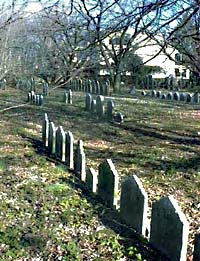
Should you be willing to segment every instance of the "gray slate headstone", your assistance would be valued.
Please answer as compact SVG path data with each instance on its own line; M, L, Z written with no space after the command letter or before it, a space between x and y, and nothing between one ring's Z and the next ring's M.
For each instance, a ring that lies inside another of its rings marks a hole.
M118 208L118 192L119 194L118 187L119 180L118 176L118 172L117 172L113 163L111 159L107 159L99 165L99 170L98 181L97 192L98 194L103 200L107 205L113 208Z
M132 176L127 178L122 184L121 192L120 207L120 212L122 216L122 217L126 222L126 223L130 225L140 234L144 236L146 235L146 233L148 226L147 209L148 211L148 197L139 178L135 175Z
M86 183L89 190L95 193L97 192L97 185L98 181L97 176L98 178L97 174L98 175L94 168L87 168L86 171Z
M164 93L163 92L161 99L166 99L167 97L168 96Z
M44 103L44 99L43 95L39 95L39 106L42 106Z
M173 99L177 101L181 100L180 99L180 93L179 92L175 92L174 94L173 92Z
M75 172L79 178L83 181L85 181L86 175L86 160L83 146L83 142L82 140L78 140L78 142L74 157L74 168Z
M96 111L98 116L101 117L103 116L105 112L104 103L104 97L102 95L98 95L96 99Z
M95 114L96 112L96 100L92 100L91 105L91 112Z
M56 150L56 128L53 122L50 122L49 124L49 128L48 143L48 147L49 151L51 154L55 154Z
M108 118L112 118L113 116L113 112L115 105L113 101L114 100L108 100L107 105L107 114Z
M187 95L186 93L180 93L180 101L186 101Z
M193 261L200 261L200 234L196 234L194 244L194 250L193 257Z
M91 106L92 98L91 94L87 93L85 99L85 107L87 111L90 111L91 110Z
M49 129L49 120L47 114L48 113L44 113L42 116L42 137L43 145L46 147L48 147L48 143Z
M64 130L62 126L59 126L56 131L56 153L57 159L58 157L61 161L65 162L65 151L66 145L65 134Z
M157 91L156 93L156 97L159 98L161 98L162 94L162 92L161 91Z
M187 220L184 214L181 210L173 196L168 196L170 197L165 197L154 203L153 202L152 210L150 239L150 243L157 249L167 256L169 260L178 261L186 261L187 247L188 236L189 230L189 225Z
M170 91L167 95L167 99L172 100L173 98L173 93L171 92Z
M75 168L74 167L74 148L73 150L74 139L73 134L69 131L67 132L66 133L66 165L71 169Z

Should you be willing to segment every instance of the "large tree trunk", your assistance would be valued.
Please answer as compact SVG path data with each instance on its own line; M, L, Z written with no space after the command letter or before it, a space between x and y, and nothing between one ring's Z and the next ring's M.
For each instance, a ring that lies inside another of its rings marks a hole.
M113 79L113 92L115 93L119 93L120 92L121 82L121 73L117 71L116 71L114 76Z

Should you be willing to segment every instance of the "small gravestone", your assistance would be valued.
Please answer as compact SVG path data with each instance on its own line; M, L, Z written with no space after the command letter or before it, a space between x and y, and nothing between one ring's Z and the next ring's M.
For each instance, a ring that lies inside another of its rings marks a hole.
M145 236L147 230L148 224L147 212L148 208L148 198L147 194L144 189L141 182L137 176L133 175L132 177L128 177L122 184L121 194L120 205L120 212L122 217L126 222L126 223L130 225L140 234L144 236Z
M49 86L47 82L44 82L43 85L43 94L44 96L48 96L49 94Z
M98 95L100 96L97 96L96 103L96 111L98 116L101 117L103 116L105 112L104 103L104 97L102 95Z
M152 90L151 93L152 97L156 97L157 93L156 90Z
M36 94L34 94L32 100L33 104L36 104Z
M92 100L91 105L91 112L95 114L96 112L96 100Z
M167 99L172 100L173 98L173 93L171 92L170 91L167 95Z
M40 95L38 93L36 96L36 105L40 105L39 104Z
M79 178L83 181L85 181L86 175L86 161L83 145L83 141L81 140L79 140L77 146L75 153L74 164L74 168L75 172Z
M65 134L64 130L62 126L59 126L56 131L56 157L60 159L61 161L65 162L65 151L66 145Z
M42 137L43 145L46 147L48 147L48 143L49 129L49 120L47 114L48 113L44 113L42 116Z
M72 90L70 89L69 88L67 100L68 104L72 104Z
M71 169L75 168L74 167L74 153L73 149L74 139L73 135L69 130L66 134L66 165Z
M159 98L161 98L162 94L162 92L161 91L157 91L156 93L156 97Z
M110 91L110 82L106 81L104 88L104 95L107 96L109 95Z
M154 203L153 202L152 210L150 239L150 243L157 249L167 256L169 260L178 261L186 261L187 247L188 236L189 230L189 225L187 220L184 214L181 210L173 196L168 196L170 197L165 197Z
M50 154L55 154L56 150L56 128L53 122L50 122L49 127L48 143L48 147Z
M31 91L31 98L32 102L33 100L35 93L34 91Z
M200 233L196 234L194 244L194 250L193 257L193 261L200 261L200 234L198 234Z
M173 92L173 98L175 101L179 101L180 99L180 93L179 92L175 92L174 94Z
M100 94L100 84L98 80L97 80L95 84L96 84L96 94Z
M39 106L42 106L44 103L44 99L43 95L39 95Z
M192 102L192 95L191 94L187 94L186 97L186 102Z
M118 173L116 170L114 165L111 159L108 159L99 165L98 185L97 188L97 193L108 206L113 207L117 209L118 207L118 192L119 194L118 187L118 181L119 183Z
M28 102L32 101L31 100L31 92L28 92L27 99Z
M146 96L146 92L145 91L141 91L141 95L144 96Z
M199 93L197 91L195 94L194 92L193 99L194 103L199 103Z
M187 97L186 93L180 93L180 101L186 101L186 97Z
M95 193L97 192L97 185L98 181L97 176L97 172L92 168L87 168L86 173L86 181L85 179L88 188L89 190Z
M123 123L124 121L124 117L122 113L121 112L117 112L115 116L114 117L114 121L118 122L119 123Z
M87 111L90 111L91 110L91 106L92 98L91 94L87 93L85 100L85 107Z
M164 92L161 97L161 99L166 99L167 97L167 96Z
M91 93L92 89L92 85L91 80L88 80L88 82L87 87L88 85L87 92L90 93Z
M107 105L107 114L108 118L111 118L112 120L113 115L113 111L115 106L113 100L108 100Z

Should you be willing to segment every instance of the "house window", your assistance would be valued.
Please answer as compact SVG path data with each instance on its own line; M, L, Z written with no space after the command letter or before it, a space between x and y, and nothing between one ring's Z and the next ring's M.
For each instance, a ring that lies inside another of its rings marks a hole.
M178 68L175 68L175 75L176 77L180 77L180 72Z
M184 69L183 68L182 77L185 77L186 79L186 69Z

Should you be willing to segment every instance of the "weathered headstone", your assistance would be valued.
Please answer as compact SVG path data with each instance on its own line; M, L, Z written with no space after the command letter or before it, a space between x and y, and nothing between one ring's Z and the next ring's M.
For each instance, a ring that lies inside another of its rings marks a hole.
M156 97L157 92L155 91L157 90L152 90L151 93L152 97Z
M193 257L193 261L200 261L200 233L198 233L197 235L196 233L194 244L194 250Z
M119 183L118 173L116 170L114 165L111 159L107 159L99 165L99 170L98 181L97 192L98 194L108 206L113 207L117 209L118 207L118 192L119 194L118 187L118 181Z
M193 99L194 103L199 103L199 93L197 91L195 94L194 92Z
M97 176L97 171L96 173L95 169L91 168L87 168L86 171L86 183L89 190L95 193L97 192L97 185L98 181Z
M180 93L180 101L186 101L186 97L187 97L186 93Z
M85 107L87 111L90 111L91 110L91 106L92 98L91 94L87 93L86 95L85 102Z
M167 94L167 99L172 100L173 98L173 94L174 93L170 92L168 93Z
M192 95L188 93L186 96L186 102L192 102Z
M105 90L104 91L104 95L107 96L109 95L110 91L110 83L111 82L107 81L106 80L104 88Z
M72 104L72 90L70 89L69 88L67 100L68 104Z
M67 132L66 133L66 165L71 169L75 168L74 167L74 152L73 148L74 140L73 134L69 131Z
M36 96L36 102L35 100L36 105L40 105L39 104L40 95L38 93Z
M105 112L104 103L104 97L102 95L98 95L96 101L96 111L98 116L101 117L103 116Z
M161 99L166 99L167 97L168 96L164 93L163 92Z
M51 154L55 154L56 150L56 128L53 122L50 122L49 124L49 128L48 143L48 147L49 151Z
M181 100L180 99L180 93L179 92L175 92L174 94L173 92L173 99L177 101Z
M95 114L96 112L96 100L92 100L91 105L91 112Z
M46 147L48 147L48 143L49 129L49 120L47 114L48 113L44 113L42 116L42 137L43 145Z
M157 91L156 93L156 97L159 98L161 98L162 94L162 92L161 91Z
M76 173L78 177L79 176L82 181L85 181L86 175L86 161L83 145L83 141L81 140L79 140L77 146L75 153L74 163L74 167L75 173Z
M48 96L49 94L49 86L47 82L44 82L43 85L43 94L44 96Z
M113 101L114 100L109 99L107 103L107 114L108 118L112 118L113 116L113 112L115 105Z
M141 95L144 96L146 96L146 92L143 90L142 92L141 90Z
M125 122L124 121L124 117L122 113L121 112L117 112L115 116L114 115L114 120L119 123Z
M66 105L67 103L68 95L66 91L65 91L63 95L63 100Z
M31 93L32 92L28 92L27 99L28 102L30 102L32 98Z
M64 130L62 126L59 126L56 131L56 157L60 159L61 161L65 162L65 151L66 145L65 134Z
M126 223L130 225L140 234L144 236L146 235L146 233L148 226L147 209L148 211L148 197L139 178L135 175L131 176L133 177L128 177L122 184L121 194L120 205L120 212L122 216L122 217L126 222Z
M41 107L44 103L44 99L43 95L39 95L39 104Z
M184 214L181 210L173 196L168 196L170 197L165 197L154 203L153 202L152 210L150 239L150 243L157 249L167 256L169 260L178 261L186 261L187 248L187 244L189 229L189 225L187 220Z

